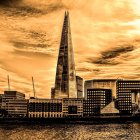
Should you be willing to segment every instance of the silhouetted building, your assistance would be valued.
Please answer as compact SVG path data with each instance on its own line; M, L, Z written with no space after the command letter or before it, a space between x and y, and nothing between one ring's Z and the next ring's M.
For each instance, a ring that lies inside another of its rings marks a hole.
M58 58L57 65L56 73L55 84L55 91L54 98L73 98L77 98L76 80L75 71L74 57L72 44L71 33L70 25L69 14L68 12L65 12L65 14L63 26L62 32L60 45Z
M15 91L4 91L4 93L2 97L2 109L5 109L7 112L9 117L25 117L27 114L27 100L25 98L25 94Z
M116 98L116 83L117 79L92 79L94 80L89 80L85 81L84 86L84 96L86 100L87 96L87 89L101 88L102 89L111 89L112 91L112 97L115 98Z
M117 105L120 112L120 114L131 114L137 111L140 107L140 80L118 80L117 83L117 101L118 105Z
M78 76L76 76L77 90L77 98L83 98L83 78L82 78Z
M87 89L87 98L88 99L84 100L83 106L83 110L84 116L90 116L99 115L101 110L102 109L112 101L112 91L109 89Z
M0 94L0 110L2 107L2 98L3 94Z
M29 118L52 118L63 117L62 106L62 100L60 99L30 99L29 102L28 114Z
M63 116L66 117L82 117L83 115L83 99L81 98L82 99L78 98L77 99L75 98L64 98L63 101Z
M53 86L51 89L51 99L54 99L55 97L55 88Z
M34 97L30 97L30 99L37 99Z

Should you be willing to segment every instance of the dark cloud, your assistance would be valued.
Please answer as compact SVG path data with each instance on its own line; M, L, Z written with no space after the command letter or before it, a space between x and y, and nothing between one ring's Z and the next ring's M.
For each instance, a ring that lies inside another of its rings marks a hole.
M100 72L102 70L98 69L94 69L91 71L96 72Z
M50 39L46 39L47 37L46 38L46 34L45 32L41 32L33 31L34 30L30 31L23 30L21 31L25 34L24 38L25 36L24 40L23 38L18 40L17 42L15 39L13 39L10 41L13 45L15 47L19 49L23 49L23 48L27 49L30 48L34 49L39 48L47 48L51 47L52 41L51 43ZM30 43L30 39L32 39L32 43Z
M15 50L15 52L13 52L13 55L17 55L15 56L20 57L31 58L33 60L37 57L41 58L39 59L44 59L44 60L48 59L52 59L55 57L49 53L44 53L46 52L42 53L44 52L35 52L27 51L19 50ZM41 61L40 62L41 64Z
M89 68L77 68L76 71L80 72L78 71L83 72L92 72L99 73L100 71L100 69L96 69L95 67L95 69Z
M106 51L102 53L102 59L109 59L114 58L122 54L122 53L126 53L134 50L134 46L128 46L124 47L126 46L122 46L118 48L116 48L113 50Z
M51 4L47 6L46 11L48 13L59 10L59 9L68 8L64 5L62 4L64 3L57 3L55 4Z
M76 71L84 72L91 71L90 69L86 68L77 68Z
M32 47L33 48L28 48L30 49L23 47L26 49L21 48L23 49L19 49L17 46L18 49L15 49L14 53L13 51L13 55L25 56L30 57L40 57L38 58L45 57L45 58L49 57L53 58L54 56L54 54L52 53L50 53L50 50L48 53L47 48L45 51L41 50L43 51L37 50L36 49Z
M134 46L132 45L124 45L116 48L113 48L113 49L102 52L100 57L99 57L95 59L89 58L88 62L90 62L96 64L115 65L122 63L120 62L115 61L115 58L121 55L122 54L133 51L134 50Z
M109 65L116 65L121 63L119 62L115 62L111 60L100 58L96 60L91 61L93 62L92 63L96 64Z
M0 6L3 6L8 7L17 5L21 2L23 1L21 0L0 0Z
M27 4L29 3L22 3L22 0L1 0L0 1L3 1L1 2L0 2L0 6L3 6L3 8L1 12L2 13L7 15L10 16L18 17L19 16L25 17L26 16L36 16L46 14L48 14L55 11L65 8L65 4L64 6L63 3L59 3L49 4L45 6L44 5L39 7L32 5ZM2 2L4 1L6 2Z
M2 10L1 8L1 12L2 14L6 14L8 16L16 17L23 16L21 17L30 16L32 15L32 16L40 14L43 14L43 11L40 9L34 7L28 6L13 6L15 7L10 7L6 8L8 7L5 8L5 6Z
M45 44L37 44L22 42L13 42L13 44L15 48L15 55L16 53L24 56L27 55L25 56L30 56L32 55L37 57L38 56L46 56L44 57L48 56L47 57L49 56L54 57L54 55L55 54L51 53L50 47L52 46Z
M31 47L36 48L46 48L50 46L46 44L40 44L42 43L36 44L24 42L13 41L15 42L13 42L14 46L15 47L20 49L24 48L28 48L27 49Z
M30 31L28 34L29 37L36 40L40 42L40 44L44 44L45 42L49 42L50 41L47 36L45 32L41 32L40 30L40 32L34 31ZM38 45L41 46L43 45ZM46 40L46 38L47 38L47 39Z

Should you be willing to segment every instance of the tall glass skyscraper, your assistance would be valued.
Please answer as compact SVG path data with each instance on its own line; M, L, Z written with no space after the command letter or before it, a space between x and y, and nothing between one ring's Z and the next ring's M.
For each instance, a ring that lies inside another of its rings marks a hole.
M55 84L54 94L53 98L77 98L76 78L75 71L74 56L72 44L71 33L70 25L69 14L68 12L65 12L63 27L62 32L60 45L58 57L56 73Z

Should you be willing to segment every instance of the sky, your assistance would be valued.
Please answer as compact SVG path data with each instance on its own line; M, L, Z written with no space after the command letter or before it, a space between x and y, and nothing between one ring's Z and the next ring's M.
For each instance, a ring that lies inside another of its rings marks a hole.
M36 94L38 98L50 98L50 93L51 89L54 85L58 52L59 47L64 16L64 12L68 9L70 16L70 20L75 61L76 74L84 78L85 80L90 79L110 78L129 79L140 79L140 12L140 0L68 0L0 0L0 92L3 93L3 91L8 89L7 79L7 75L9 75L10 79L11 90L16 90L25 93L27 98L33 96L32 85L32 76L34 77Z

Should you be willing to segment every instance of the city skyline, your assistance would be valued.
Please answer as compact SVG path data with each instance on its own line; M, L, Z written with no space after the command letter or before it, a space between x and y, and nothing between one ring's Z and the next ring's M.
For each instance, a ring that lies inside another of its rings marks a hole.
M39 97L50 97L50 90L53 85L54 87L56 64L62 27L64 11L68 9L70 13L71 20L72 36L74 47L76 70L76 74L86 79L109 78L139 79L140 71L138 63L140 59L139 56L139 36L140 32L139 25L139 12L138 8L140 4L137 0L130 2L125 0L116 2L103 2L100 0L95 2L91 1L85 6L85 2L79 1L74 5L72 0L68 2L64 1L52 1L48 2L44 1L40 2L40 1L33 2L30 0L24 0L17 3L7 0L6 3L0 2L1 10L1 23L0 27L1 31L0 39L1 45L0 56L1 64L0 68L1 76L0 88L1 92L7 87L7 74L10 75L11 89L15 89L24 92L27 96L28 94L33 95L32 88L31 77L34 76L37 95ZM104 11L100 13L99 7ZM82 11L80 7L84 7Z

